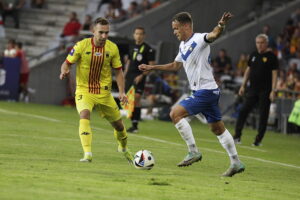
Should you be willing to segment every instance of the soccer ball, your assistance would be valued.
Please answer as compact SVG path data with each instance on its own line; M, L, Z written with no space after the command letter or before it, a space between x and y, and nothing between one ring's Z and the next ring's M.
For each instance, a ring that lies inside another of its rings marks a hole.
M134 164L135 168L144 170L148 170L152 169L155 163L155 161L153 155L150 151L146 150L141 150L137 152L134 157Z

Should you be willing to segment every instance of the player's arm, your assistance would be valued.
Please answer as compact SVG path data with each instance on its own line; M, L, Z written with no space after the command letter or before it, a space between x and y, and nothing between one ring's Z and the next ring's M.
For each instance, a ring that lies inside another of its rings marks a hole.
M61 80L62 80L69 75L71 66L73 64L66 62L68 61L64 61L61 67L61 71L60 76L59 76Z
M217 26L211 31L213 32L208 33L206 36L206 40L210 41L208 42L212 42L214 41L218 38L219 38L222 33L224 30L227 23L233 16L230 12L225 12L219 21Z
M128 102L127 97L125 93L125 83L124 74L121 66L120 68L116 68L115 71L115 75L118 88L119 92L119 98L122 103L126 104Z
M247 85L247 83L249 79L250 71L250 67L248 66L245 71L242 84L240 88L239 93L240 96L244 95L245 89Z
M272 90L270 94L270 99L272 102L275 98L276 94L277 78L278 74L278 70L272 70Z
M142 82L142 79L150 73L150 71L143 71L141 74L136 77L134 81L136 83L134 84L138 84L141 80ZM149 65L155 65L155 61L149 61L149 63L148 61Z
M139 69L144 72L145 71L157 70L166 71L177 71L183 66L181 62L178 62L174 61L174 62L162 65L147 65L145 64L139 65Z

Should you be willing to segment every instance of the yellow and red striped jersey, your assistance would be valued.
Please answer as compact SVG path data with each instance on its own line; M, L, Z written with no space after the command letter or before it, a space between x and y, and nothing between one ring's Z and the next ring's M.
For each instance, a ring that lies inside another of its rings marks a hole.
M94 45L93 38L87 38L77 42L77 43L70 52L66 60L67 63L72 64L77 63L76 70L76 92L88 92L94 94L99 94L103 88L111 88L112 81L112 77L111 68L117 69L121 69L122 67L118 48L116 44L107 39L104 47L98 47Z

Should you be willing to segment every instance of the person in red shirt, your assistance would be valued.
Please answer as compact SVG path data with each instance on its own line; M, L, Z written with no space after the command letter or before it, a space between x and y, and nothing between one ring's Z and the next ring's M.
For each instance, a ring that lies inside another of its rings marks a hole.
M30 70L29 69L29 65L25 52L22 47L24 45L20 42L19 41L16 45L16 57L20 58L21 62L20 75L20 82L19 80L20 88L20 98L18 99L23 100L26 102L28 101L28 86L29 74Z
M68 43L72 43L76 41L77 37L78 36L81 29L81 25L78 20L77 15L75 12L71 12L69 16L70 20L65 25L63 31L60 36L61 38L61 46L64 47L67 45L68 47Z

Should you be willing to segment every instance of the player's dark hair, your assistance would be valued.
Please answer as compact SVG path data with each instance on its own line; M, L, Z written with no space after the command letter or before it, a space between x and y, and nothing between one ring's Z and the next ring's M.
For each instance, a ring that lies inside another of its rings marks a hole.
M108 25L109 23L109 21L107 19L100 17L96 19L95 20L93 24L94 26L98 24L103 25Z
M134 32L137 30L142 30L144 34L146 33L145 30L145 28L140 26L136 27L135 26Z
M181 13L177 13L173 18L172 21L177 21L182 24L192 24L192 17L190 13L186 12L179 12Z

